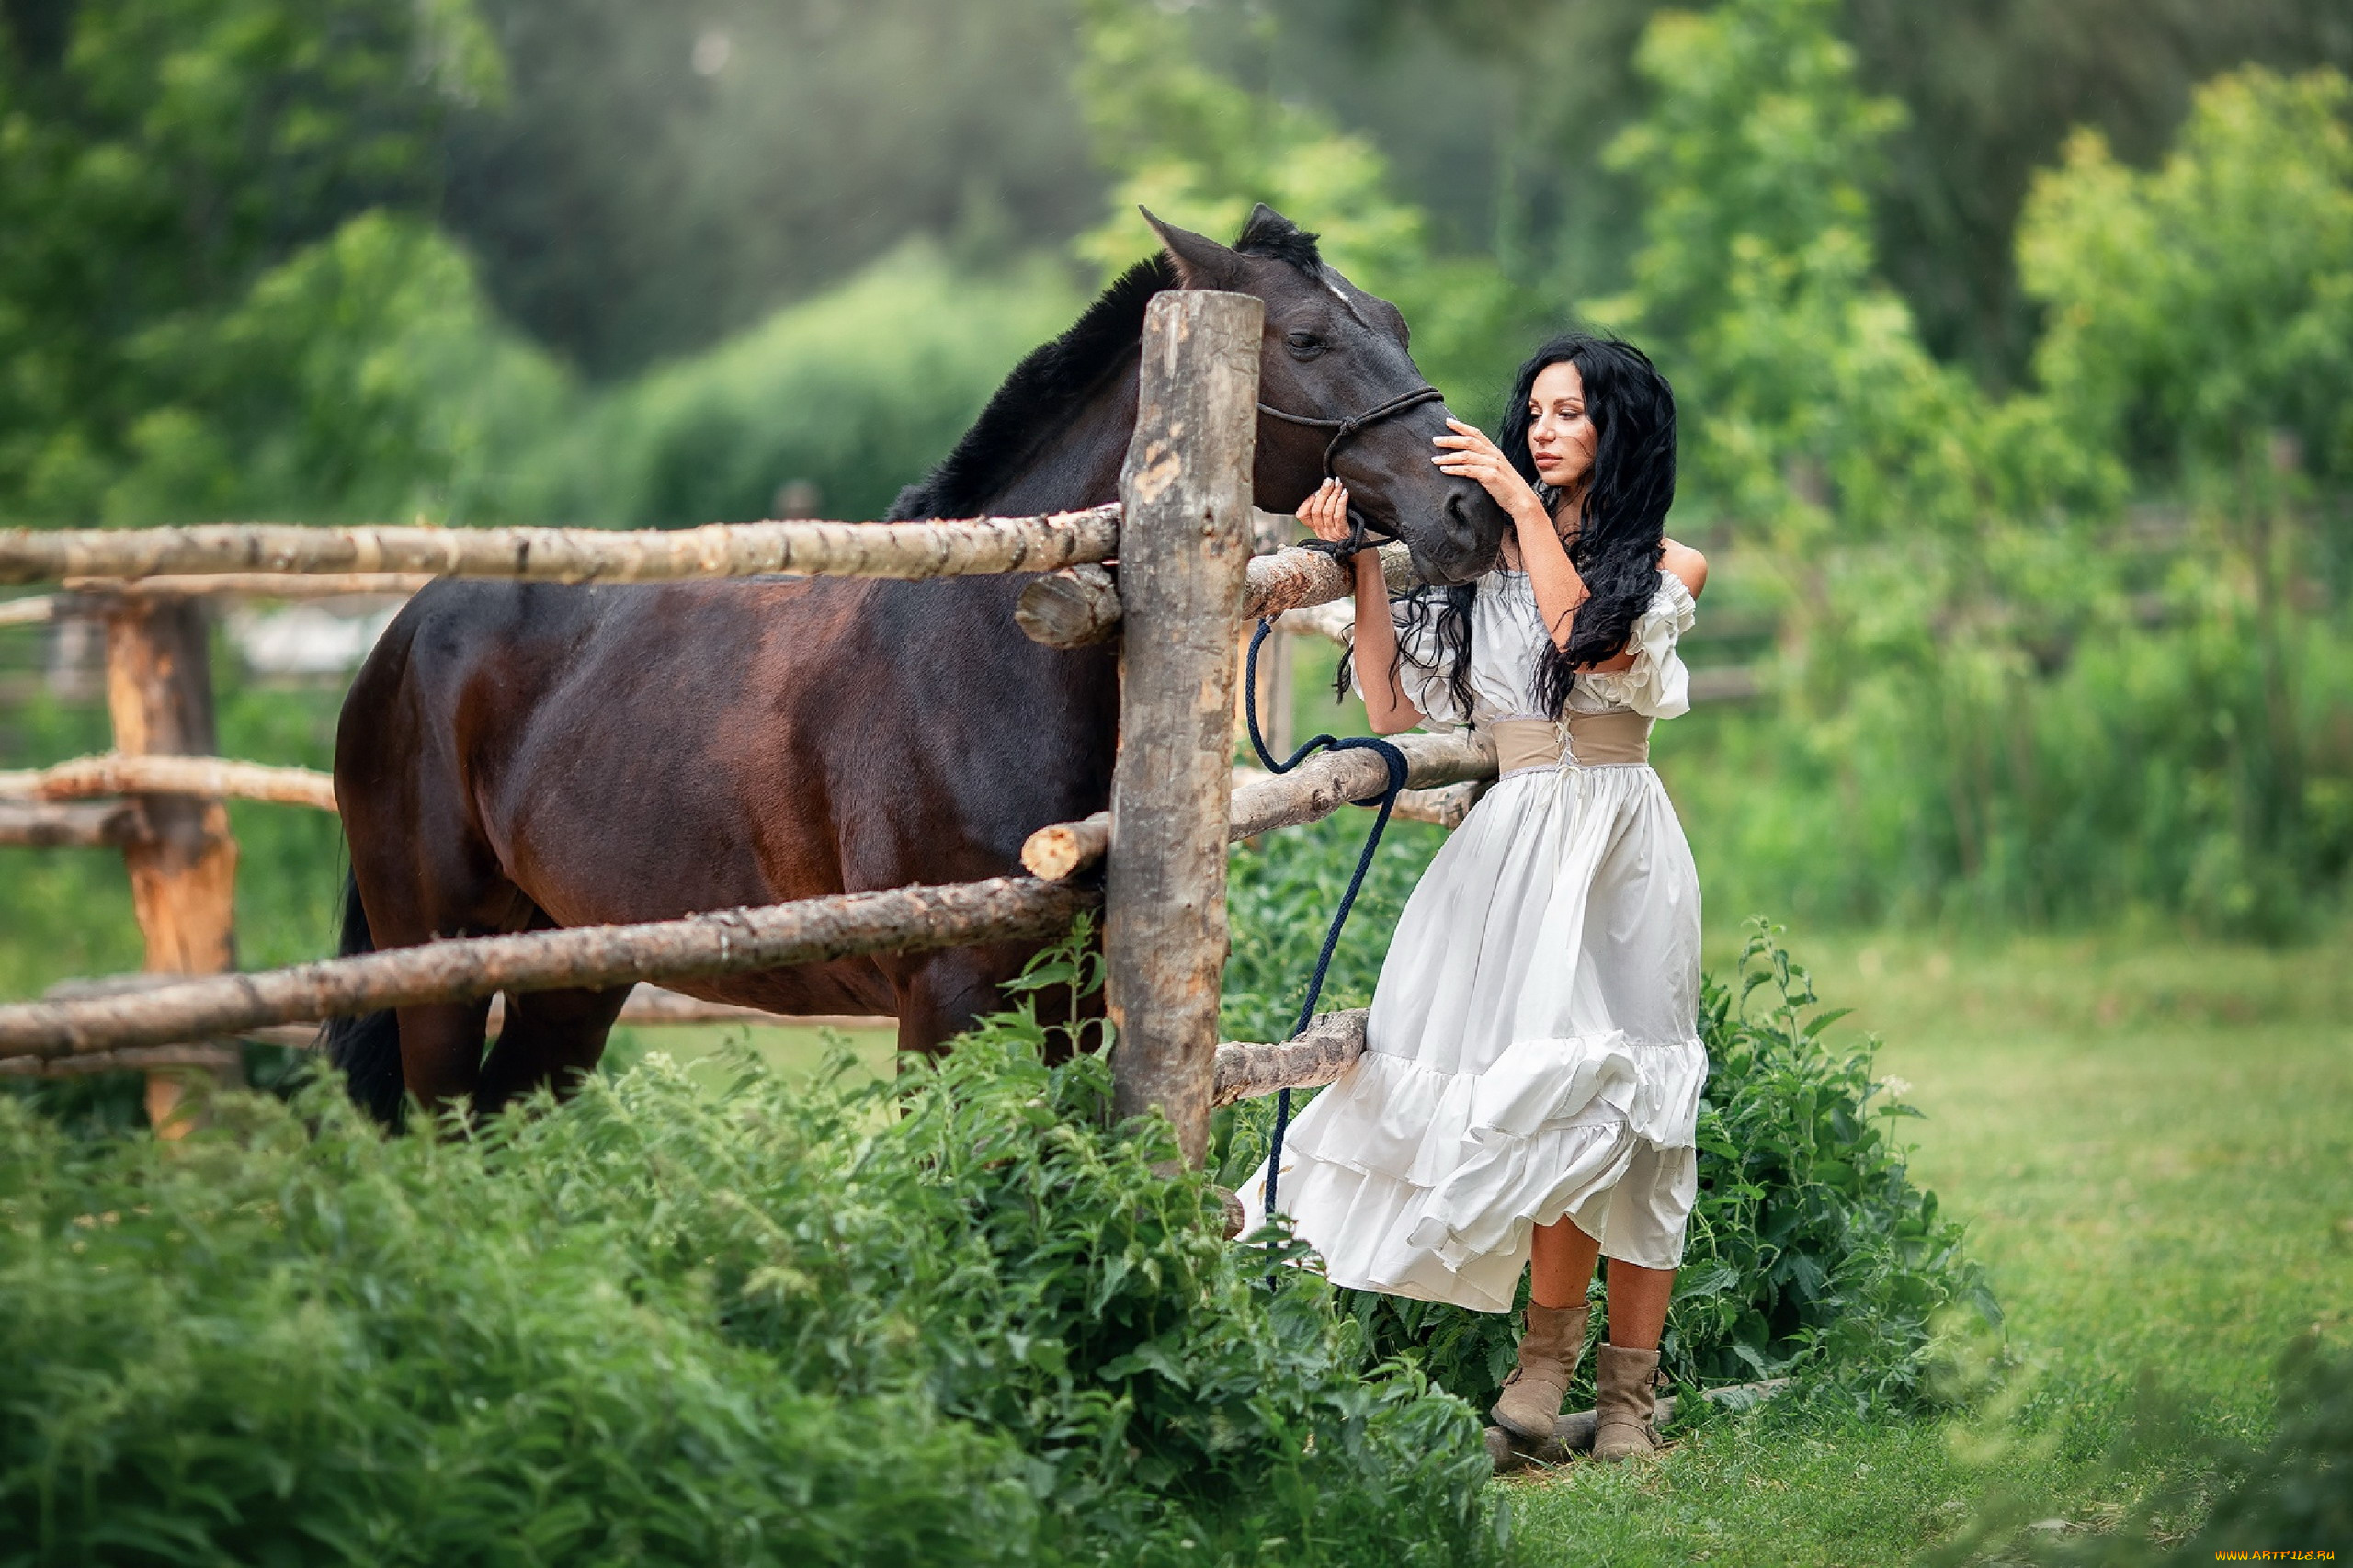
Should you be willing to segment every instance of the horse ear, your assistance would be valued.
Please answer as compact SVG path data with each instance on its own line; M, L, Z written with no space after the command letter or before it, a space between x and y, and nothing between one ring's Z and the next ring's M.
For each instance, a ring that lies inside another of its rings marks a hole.
M1149 210L1140 207L1139 210L1158 235L1184 287L1193 289L1216 289L1236 279L1242 268L1241 257L1234 251L1204 235L1164 222Z

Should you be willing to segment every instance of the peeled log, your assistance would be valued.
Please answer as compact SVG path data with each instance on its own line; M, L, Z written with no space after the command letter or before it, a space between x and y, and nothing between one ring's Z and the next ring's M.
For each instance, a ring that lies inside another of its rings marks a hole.
M632 989L615 1022L620 1025L664 1027L710 1024L742 1024L775 1027L876 1028L895 1027L894 1017L860 1015L784 1015L736 1005L708 1001L642 983ZM183 983L188 977L162 972L62 980L45 989L43 1001L72 1001L149 992ZM318 1045L319 1020L304 1020L239 1031L239 1040L294 1049L312 1049ZM505 996L492 997L485 1031L494 1037L504 1025ZM155 1051L210 1050L212 1046L154 1047ZM81 1062L90 1059L77 1056L55 1061ZM16 1061L36 1063L39 1059L24 1057ZM74 1071L100 1071L104 1068L78 1068Z
M1029 637L1052 647L1077 647L1109 640L1119 629L1123 610L1108 573L1099 582L1058 574L1026 586L1015 618ZM1325 553L1297 546L1250 559L1246 571L1244 608L1245 621L1347 597L1354 588L1350 571ZM1403 593L1420 582L1404 545L1381 546L1380 555L1391 593Z
M505 580L635 582L789 574L910 578L1011 572L1044 572L1109 558L1117 552L1120 507L1108 505L1084 511L1031 517L899 523L766 522L630 532L589 528L334 528L247 523L116 530L0 530L0 584L22 584L85 577L146 578L165 574L405 573Z
M1386 787L1389 771L1380 756L1368 749L1321 753L1287 775L1263 777L1234 790L1232 837L1250 837L1275 828L1302 824L1330 815L1345 804L1376 796ZM1420 790L1495 777L1496 766L1493 741L1474 730L1439 734L1408 734L1388 737L1405 755L1408 763L1407 788Z
M1222 1106L1290 1088L1312 1087L1332 1083L1364 1051L1368 1014L1364 1008L1318 1015L1302 1033L1291 1040L1268 1044L1225 1042L1217 1047L1212 1082L1212 1105Z
M1130 528L1119 556L1125 635L1119 645L1120 721L1110 799L1120 827L1105 858L1104 1006L1120 1044L1111 1061L1114 1117L1122 1120L1157 1108L1167 1116L1185 1162L1198 1167L1206 1153L1221 976L1228 955L1225 840L1240 605L1251 560L1250 477L1255 464L1258 358L1265 305L1254 296L1189 289L1158 294L1145 310L1136 422L1119 481Z
M1286 776L1237 772L1230 811L1229 841L1238 841L1272 829L1320 820L1356 800L1375 796L1387 786L1387 766L1368 749L1320 754ZM1493 780L1496 767L1493 741L1474 730L1443 734L1409 734L1389 737L1408 757L1408 790L1419 791L1468 781ZM1062 881L1099 860L1108 845L1111 814L1099 812L1085 819L1045 826L1029 835L1022 852L1024 868L1043 881Z
M1245 618L1254 619L1299 608L1347 598L1353 593L1353 570L1324 551L1293 547L1252 561L1245 606ZM1404 593L1421 583L1404 545L1392 543L1380 547L1379 554L1390 593Z
M1354 608L1351 600L1343 599L1299 608L1283 612L1277 623L1277 631L1291 635L1321 637L1337 642L1347 639L1353 632Z
M60 1078L118 1071L200 1070L233 1077L242 1072L242 1054L234 1044L150 1046L53 1058L28 1056L0 1059L0 1078Z
M1116 582L1110 571L1100 565L1082 564L1041 576L1023 588L1014 615L1017 625L1030 640L1050 647L1073 648L1107 642L1116 633L1121 614Z
M142 824L137 808L129 802L66 803L0 800L0 847L118 847L139 835Z
M201 756L116 753L83 757L40 769L0 771L0 796L52 801L117 794L175 794L304 805L332 812L337 810L332 776L309 769L230 761Z
M183 597L233 597L304 599L352 597L406 597L436 580L431 574L377 572L296 575L274 573L232 573L154 576L127 580L100 577L67 578L63 585L68 595Z
M470 1001L505 991L612 987L640 980L688 979L792 967L847 956L922 950L1060 935L1078 910L1097 902L1092 892L1019 877L971 883L846 894L763 907L710 912L671 921L440 941L261 972L195 980L134 994L0 1006L0 1056L52 1057L233 1036L258 1028L426 1003Z
M1427 823L1450 830L1459 827L1477 802L1492 786L1492 779L1470 780L1438 789L1402 790L1392 815L1401 820Z
M1062 881L1096 864L1108 853L1111 814L1106 811L1074 822L1051 824L1030 835L1025 842L1021 856L1025 869L1044 881Z

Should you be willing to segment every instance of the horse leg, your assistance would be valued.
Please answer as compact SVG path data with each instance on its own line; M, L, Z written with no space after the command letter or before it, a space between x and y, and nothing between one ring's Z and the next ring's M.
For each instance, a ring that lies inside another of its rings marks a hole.
M543 1085L552 1087L559 1097L570 1095L600 1061L611 1028L632 987L628 984L606 990L569 989L508 994L502 1031L483 1066L473 1095L477 1115L490 1116L515 1099Z
M347 915L345 951L379 950L411 946L445 937L490 935L519 929L533 911L466 816L453 770L415 793L435 802L433 811L415 811L401 794L341 781L381 777L363 768L344 771L340 756L338 779L359 915L356 932ZM482 1072L488 999L465 1003L426 1004L396 1009L398 1062L403 1085L433 1115L468 1108Z
M898 987L899 1050L930 1055L943 1051L948 1042L983 1015L1006 1009L1014 1004L1002 988L1007 981L1019 974L1035 949L1002 946L949 950L935 956L902 980ZM1038 1021L1052 1029L1074 1024L1074 1010L1066 988L1057 985L1030 994ZM1104 1015L1100 993L1080 1000L1075 1013L1078 1020L1098 1019ZM1066 1034L1049 1037L1049 1062L1067 1057ZM1099 1031L1081 1024L1077 1036L1090 1050L1099 1044Z
M485 998L468 1003L419 1005L396 1009L400 1066L404 1085L435 1118L450 1109L463 1110L475 1088L490 1001Z
M897 987L898 1050L929 1056L941 1053L949 1040L966 1029L983 1014L1001 1009L1006 1004L1000 987L1006 979L1020 971L1018 960L1009 966L990 949L959 949L942 952L925 960L901 980Z

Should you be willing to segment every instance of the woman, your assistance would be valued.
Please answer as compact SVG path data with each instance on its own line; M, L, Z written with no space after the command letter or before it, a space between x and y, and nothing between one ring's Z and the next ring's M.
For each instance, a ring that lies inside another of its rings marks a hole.
M1499 444L1453 420L1433 462L1480 482L1513 517L1501 567L1471 585L1419 591L1392 605L1374 553L1356 555L1354 674L1376 731L1472 725L1495 736L1501 777L1437 857L1403 914L1370 1008L1367 1053L1299 1116L1287 1139L1277 1199L1341 1285L1507 1312L1523 1267L1532 1265L1531 1298L1518 1361L1492 1414L1498 1424L1531 1442L1550 1436L1584 1346L1588 1281L1607 1256L1608 1341L1598 1349L1597 1458L1619 1459L1657 1447L1652 1407L1660 1339L1696 1187L1694 1123L1708 1062L1698 1036L1699 897L1688 846L1647 754L1651 722L1688 710L1688 676L1675 649L1706 579L1704 557L1662 536L1676 476L1672 390L1631 345L1577 334L1546 345L1519 370ZM1329 483L1298 514L1322 539L1346 538L1347 495ZM1263 1178L1245 1185L1245 1202L1264 1204Z

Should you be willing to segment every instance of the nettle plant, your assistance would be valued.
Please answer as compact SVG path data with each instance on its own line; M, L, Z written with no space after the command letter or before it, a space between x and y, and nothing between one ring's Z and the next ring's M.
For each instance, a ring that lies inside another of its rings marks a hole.
M658 1056L458 1137L382 1136L330 1081L277 1098L224 1096L208 1131L180 1144L70 1129L17 1096L0 1103L0 1533L28 1563L90 1560L522 1563L608 1559L681 1563L1403 1563L1441 1568L1500 1561L1503 1522L1475 1419L1409 1365L1377 1365L1320 1276L1224 1242L1221 1197L1180 1161L1165 1118L1114 1127L1105 1057L1043 1065L1060 1015L1098 975L1082 934L1033 966L1022 1003L885 1084L838 1068L804 1083L742 1056L716 1086Z

